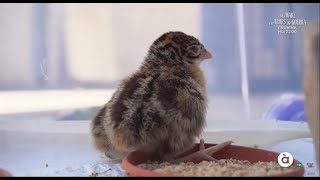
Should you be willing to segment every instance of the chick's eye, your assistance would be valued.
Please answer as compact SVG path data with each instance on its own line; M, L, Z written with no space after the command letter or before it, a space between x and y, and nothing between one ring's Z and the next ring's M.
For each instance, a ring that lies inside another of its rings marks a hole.
M195 54L198 52L198 48L194 46L190 48L190 51Z

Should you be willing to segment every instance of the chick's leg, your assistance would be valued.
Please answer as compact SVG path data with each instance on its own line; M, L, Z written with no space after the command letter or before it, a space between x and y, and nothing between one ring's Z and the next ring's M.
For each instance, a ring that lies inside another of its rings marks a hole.
M177 161L182 162L190 162L190 161L194 162L209 161L216 161L216 159L212 157L212 154L221 150L227 146L234 142L230 141L227 141L217 145L207 148L205 148L204 144L204 140L202 139L201 138L200 143L199 151L196 152L183 157L177 159Z

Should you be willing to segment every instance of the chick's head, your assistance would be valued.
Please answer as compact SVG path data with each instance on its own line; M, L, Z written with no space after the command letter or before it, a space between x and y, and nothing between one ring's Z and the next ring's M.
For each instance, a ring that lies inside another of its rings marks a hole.
M147 56L146 61L150 61L157 64L170 64L174 65L189 64L199 64L205 59L211 59L212 55L211 54L198 39L192 36L179 31L170 31L162 35L156 40L153 43L149 49L148 58Z

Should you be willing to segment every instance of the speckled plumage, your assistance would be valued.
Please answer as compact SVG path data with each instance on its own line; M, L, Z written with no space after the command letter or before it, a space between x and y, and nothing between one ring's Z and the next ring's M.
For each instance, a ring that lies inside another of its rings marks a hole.
M199 56L201 52L206 51L204 47L197 39L182 32L168 32L159 37L151 46L146 57L141 66L135 73L120 82L116 91L111 98L101 109L91 123L92 133L96 148L105 153L109 158L120 160L129 152L136 150L140 150L151 153L156 153L162 158L169 159L191 147L196 137L200 135L205 125L205 117L206 113L207 99L204 75L199 66L200 63Z

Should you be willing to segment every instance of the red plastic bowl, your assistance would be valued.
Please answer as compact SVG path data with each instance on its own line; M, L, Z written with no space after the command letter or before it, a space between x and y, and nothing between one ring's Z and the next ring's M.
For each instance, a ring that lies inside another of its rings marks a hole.
M0 177L11 177L11 174L7 171L1 168L0 169Z
M214 154L213 157L217 159L231 159L229 158L240 160L247 160L252 163L260 161L262 162L277 161L278 153L260 149L235 145L231 145ZM136 165L147 162L149 160L153 161L158 160L152 156L139 151L135 151L127 155L122 161L122 166L128 175L129 176L159 177L162 176L173 176L173 175L157 172L140 168ZM304 173L304 166L298 167L295 165L299 162L295 158L292 166L296 167L295 169L285 173L272 175L279 177L302 177ZM184 156L193 152L197 151L199 148L199 143L196 143L192 149L178 156ZM217 144L205 144L206 148Z

